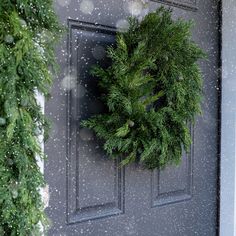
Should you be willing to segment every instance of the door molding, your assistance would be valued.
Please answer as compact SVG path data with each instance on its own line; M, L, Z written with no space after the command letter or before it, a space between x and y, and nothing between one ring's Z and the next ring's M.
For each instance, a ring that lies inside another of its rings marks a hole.
M198 9L198 0L186 0L188 1L184 0L150 0L154 2L159 2L163 4L165 4L176 7L186 9L184 10L197 11Z
M221 4L222 4L221 12L222 16L222 31L221 42L222 46L221 55L222 70L221 93L221 143L220 180L220 236L236 236L236 0L223 0Z
M115 160L108 163L110 164L114 163L111 178L113 181L113 189L114 199L108 199L100 201L96 200L96 203L92 201L85 204L82 193L86 188L82 182L84 174L83 167L82 160L83 153L78 149L77 145L86 150L86 146L81 138L79 134L81 130L78 125L81 121L81 115L79 111L79 108L83 102L78 100L79 92L79 86L72 89L74 90L67 91L67 139L66 143L67 147L67 170L66 174L67 180L67 223L72 224L106 217L125 213L124 212L124 193L125 189L124 182L124 168L119 168L119 164L120 160ZM68 54L69 55L67 66L69 75L73 77L81 73L80 68L77 62L83 55L82 45L82 41L93 42L96 34L96 40L100 42L112 44L115 40L116 28L103 25L68 19ZM78 79L79 85L85 83L82 76ZM68 88L72 87L69 83ZM81 60L81 64L85 63Z

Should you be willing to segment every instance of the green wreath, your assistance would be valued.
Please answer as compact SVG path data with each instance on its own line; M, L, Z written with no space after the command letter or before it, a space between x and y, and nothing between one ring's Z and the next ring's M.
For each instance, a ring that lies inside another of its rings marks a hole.
M99 85L102 94L101 98L108 109L108 113L96 115L87 120L82 122L82 126L87 127L95 131L96 135L104 141L104 150L113 157L121 156L123 165L137 161L143 163L148 169L160 168L172 163L178 164L181 160L183 150L188 151L191 143L190 123L194 121L195 116L201 112L202 86L202 76L196 60L206 57L203 52L191 39L191 32L192 22L179 19L175 22L171 17L171 10L160 7L155 13L150 13L140 22L134 18L129 19L129 28L127 32L118 33L116 39L116 47L109 47L107 53L112 62L111 66L105 69L97 66L91 72L100 79Z

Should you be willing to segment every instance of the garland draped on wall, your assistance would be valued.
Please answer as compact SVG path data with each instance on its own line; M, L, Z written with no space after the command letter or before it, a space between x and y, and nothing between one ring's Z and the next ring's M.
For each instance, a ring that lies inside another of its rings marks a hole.
M43 159L44 157L37 137L45 131L46 135L48 128L48 123L41 111L41 107L37 103L34 92L38 91L47 97L52 81L52 73L54 73L55 63L55 59L53 49L55 42L62 31L52 7L52 0L1 0L0 3L0 236L10 236L20 235L24 236L35 235L41 235L40 225L47 226L47 219L43 211L43 205L39 191L40 188L44 186L44 180L36 161L36 155Z

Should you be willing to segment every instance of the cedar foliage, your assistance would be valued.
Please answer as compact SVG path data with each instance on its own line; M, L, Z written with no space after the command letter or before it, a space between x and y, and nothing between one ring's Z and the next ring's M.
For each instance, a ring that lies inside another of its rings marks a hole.
M43 210L43 205L39 191L40 188L44 186L44 180L37 164L36 157L44 158L43 154L38 141L38 137L45 129L45 134L47 133L48 123L43 114L40 107L37 103L34 92L38 91L47 97L52 81L52 73L55 67L55 61L53 49L53 45L62 31L52 7L52 0L1 0L0 3L0 235L5 236L16 236L41 235L39 224L46 226L47 220ZM52 70L49 72L49 65Z
M123 165L137 161L143 163L148 169L160 168L173 163L178 164L181 160L183 149L188 152L191 142L189 123L194 122L195 116L201 112L202 86L202 76L197 61L205 56L203 52L191 39L191 32L192 22L181 19L174 21L171 16L171 10L162 7L153 13L149 13L140 23L135 17L129 20L130 26L127 32L118 33L116 37L116 47L109 47L107 53L112 62L110 67L106 68L95 66L91 73L100 79L99 86L102 94L101 98L107 107L108 112L104 114L98 114L82 122L82 126L92 129L100 139L104 140L104 148L108 154L114 158L121 156Z

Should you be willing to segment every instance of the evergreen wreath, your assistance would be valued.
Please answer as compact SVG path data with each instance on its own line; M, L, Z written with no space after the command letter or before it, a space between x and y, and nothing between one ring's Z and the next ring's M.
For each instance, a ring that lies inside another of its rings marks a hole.
M101 98L107 107L106 113L96 115L82 122L82 126L92 129L100 139L104 140L104 149L112 158L122 157L122 166L136 161L140 162L149 169L160 168L173 163L178 164L181 160L183 150L188 151L191 143L190 124L195 121L195 116L201 112L202 86L202 77L197 61L206 56L203 52L191 39L192 21L184 21L183 19L173 20L171 10L162 7L149 14L140 22L135 18L130 18L128 31L116 34L116 47L109 47L107 51L108 56L111 60L111 66L105 69L96 65L91 72L100 79L99 84L101 91Z
M46 135L48 128L48 122L42 113L41 108L37 103L34 92L38 91L47 97L52 81L52 74L55 70L54 50L53 49L55 42L62 31L52 7L52 0L1 0L0 3L0 236L15 236L42 235L41 228L45 228L48 222L43 210L44 208L39 190L45 183L41 172L37 164L36 156L44 159L44 155L39 144L38 137L44 130ZM51 73L49 70L50 65Z

